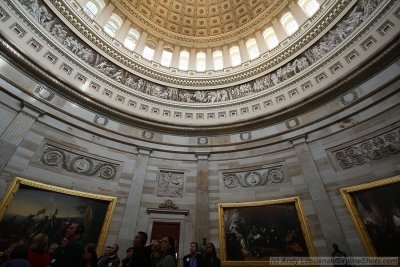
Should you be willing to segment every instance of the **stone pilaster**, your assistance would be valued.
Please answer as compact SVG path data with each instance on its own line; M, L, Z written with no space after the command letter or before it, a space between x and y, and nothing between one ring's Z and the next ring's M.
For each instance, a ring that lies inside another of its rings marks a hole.
M346 252L350 251L340 226L339 222L325 188L305 138L303 137L292 141L304 176L305 181L318 217L319 223L326 241L327 251L332 252L332 243L337 243L341 249Z
M195 234L195 239L198 243L204 238L208 239L209 235L209 206L208 183L208 159L209 153L198 153L196 155L198 160L197 171L197 178L196 183L197 181L196 198L196 216L195 223L196 221Z
M137 43L134 50L137 54L142 55L147 41L148 33L144 31L141 34Z
M95 16L95 20L98 24L99 26L103 28L108 20L111 16L115 8L113 4L111 3L109 3L106 7L99 11L99 13Z
M17 148L22 141L25 137L31 127L38 118L40 116L40 112L25 105L22 109L6 129L3 133L0 138L0 172L1 172L14 153Z
M132 246L132 242L133 238L137 231L142 231L147 229L136 229L138 219L141 200L144 183L145 178L150 154L152 150L143 149L139 148L138 154L136 163L130 188L126 203L118 237L118 242L120 246L120 251L125 251L128 247Z

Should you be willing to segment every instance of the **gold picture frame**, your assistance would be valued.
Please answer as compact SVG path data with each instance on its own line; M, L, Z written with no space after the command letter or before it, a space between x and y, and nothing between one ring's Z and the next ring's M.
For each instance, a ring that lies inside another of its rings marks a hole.
M43 232L49 235L49 243L61 241L64 232L70 223L77 222L81 222L85 227L82 239L84 243L93 243L97 245L96 250L99 256L102 251L106 236L110 223L112 214L116 204L117 198L109 196L100 195L68 189L56 186L49 185L19 177L15 177L3 197L0 207L0 251L4 251L4 248L11 242L22 240L28 240L33 237L36 233Z
M400 175L372 182L349 187L340 189L340 191L354 224L359 234L363 244L367 251L368 255L372 257L383 256L400 256L398 241L400 237Z
M300 197L290 197L281 199L236 203L222 203L218 205L219 231L221 251L221 261L224 266L270 266L269 257L275 257L294 256L311 257L316 255L311 239L302 207Z

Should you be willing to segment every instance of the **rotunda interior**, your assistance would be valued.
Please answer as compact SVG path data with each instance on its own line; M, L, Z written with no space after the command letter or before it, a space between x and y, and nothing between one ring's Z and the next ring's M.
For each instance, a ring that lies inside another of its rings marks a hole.
M50 218L59 224L79 219L89 230L84 239L96 244L99 254L107 244L119 243L121 259L138 231L145 231L149 237L147 245L167 234L176 238L178 266L182 266L182 257L188 253L191 241L214 243L223 266L271 266L270 257L297 256L329 257L335 243L349 256L399 256L396 238L400 236L400 202L396 200L400 179L400 59L399 54L400 2L393 0L250 0L2 0L0 5L0 192L3 198L0 213L1 225L22 224L31 214L36 226ZM16 237L0 229L0 251ZM371 226L392 231L384 241L374 235ZM31 199L22 193L30 190L42 193ZM30 228L25 237L34 234Z

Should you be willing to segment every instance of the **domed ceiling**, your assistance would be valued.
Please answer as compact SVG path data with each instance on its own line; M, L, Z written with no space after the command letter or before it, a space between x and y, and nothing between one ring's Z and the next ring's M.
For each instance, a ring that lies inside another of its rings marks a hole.
M146 20L163 29L179 35L198 37L207 37L225 34L234 31L239 31L252 21L256 20L258 22L267 18L265 13L271 11L276 8L277 3L283 1L263 0L228 0L224 1L214 0L132 0L128 1L123 1L125 5L129 6L126 15L138 16L139 13Z
M28 26L24 38L12 35L23 31L17 21L7 27L12 33L8 36L21 47L21 52L39 63L51 78L45 77L49 81L55 77L64 84L50 85L48 90L56 90L66 97L86 107L90 107L124 122L164 131L181 131L185 133L241 131L245 129L262 127L275 122L289 120L289 128L297 127L300 122L291 119L294 115L326 102L351 87L349 76L361 75L364 70L357 67L370 61L379 53L379 48L388 45L396 36L391 21L382 21L386 12L396 7L397 1L382 2L375 0L361 1L325 1L319 12L301 24L297 32L283 40L276 48L265 52L255 59L234 68L200 73L163 67L155 62L144 59L138 54L125 48L119 39L111 37L94 21L87 16L79 5L59 0L41 1L37 0L17 2L6 0L8 4ZM285 1L194 1L145 0L135 1L111 1L115 12L133 25L141 26L150 34L164 40L175 38L179 47L181 40L203 41L203 47L213 47L204 43L219 38L229 41L226 34L242 40L248 35L240 35L235 31L260 31L276 16L267 14L282 14L289 3ZM209 30L213 28L211 20L216 16L219 21L220 35L215 35ZM185 35L184 17L190 17L193 22L190 33ZM195 29L204 29L204 37L197 35ZM180 15L179 23L174 23L173 13ZM191 17L184 14L189 8L193 13ZM235 16L234 20L228 21L226 14ZM157 27L157 18L163 18L162 23ZM232 22L235 26L232 31L227 28ZM204 21L204 27L196 26L200 21ZM162 9L166 16L159 16ZM176 24L174 31L169 27ZM249 18L245 24L243 18ZM214 8L219 10L216 15Z

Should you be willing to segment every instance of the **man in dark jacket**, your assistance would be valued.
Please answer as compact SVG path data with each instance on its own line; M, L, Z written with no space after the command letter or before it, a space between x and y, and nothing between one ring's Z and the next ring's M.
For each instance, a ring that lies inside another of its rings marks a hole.
M131 263L129 267L147 267L151 266L150 255L151 251L152 250L147 247L145 247L148 237L146 233L141 231L139 231L135 236L133 242L133 250L134 250Z
M191 242L190 245L190 254L184 256L183 261L183 266L186 267L201 267L201 256L198 252L198 243L196 242Z
M120 260L117 254L119 249L119 248L118 244L114 244L110 246L108 246L108 248L107 253L99 257L98 262L98 267L119 267L120 263Z
M78 266L82 266L84 248L83 243L81 239L84 229L83 225L79 223L72 223L67 229L64 237L68 240L68 244L65 249L62 253L56 253L56 257L52 259L50 267L65 267Z

